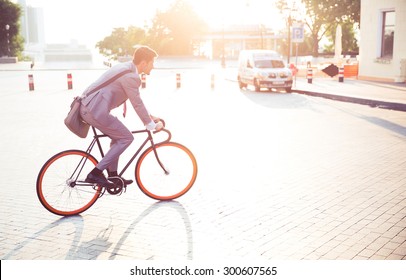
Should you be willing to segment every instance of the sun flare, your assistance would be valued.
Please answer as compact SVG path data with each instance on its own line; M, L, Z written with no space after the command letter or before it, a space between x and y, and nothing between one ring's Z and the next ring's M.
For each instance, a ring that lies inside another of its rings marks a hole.
M47 43L66 43L74 39L81 43L92 45L110 34L115 27L127 27L131 25L140 27L149 26L157 11L165 11L177 0L153 0L141 3L133 0L116 0L114 5L101 1L91 1L73 0L65 2L50 0L26 0L27 5L43 8L44 19L45 37ZM211 28L218 29L232 25L262 25L277 30L285 28L285 23L275 6L273 0L221 0L217 1L197 0L183 0L189 2L195 11Z
M207 22L210 27L217 28L221 28L222 26L233 25L263 25L268 26L276 30L279 30L285 26L285 22L273 3L276 1L264 0L234 0L212 1L208 2L204 1L196 1L190 0L197 13L201 16L203 20Z

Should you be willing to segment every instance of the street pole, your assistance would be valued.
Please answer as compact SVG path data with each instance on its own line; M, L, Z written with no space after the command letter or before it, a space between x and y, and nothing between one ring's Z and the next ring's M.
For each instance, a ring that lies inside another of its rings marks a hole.
M297 69L298 61L298 44L296 41L296 57L295 66ZM297 74L296 72L294 83L295 81L294 85L295 83L295 89L296 87L296 82Z
M10 53L9 38L9 31L10 27L7 23L5 26L5 27L7 34L7 57L10 57Z
M263 30L263 26L264 25L260 24L260 30L261 44L261 49L264 49L264 37Z
M224 69L226 67L225 60L225 35L224 24L223 22L222 31L222 50L221 61L221 65Z
M290 62L291 46L291 31L290 33L292 21L291 14L289 14L288 21L288 50L287 63L289 66Z

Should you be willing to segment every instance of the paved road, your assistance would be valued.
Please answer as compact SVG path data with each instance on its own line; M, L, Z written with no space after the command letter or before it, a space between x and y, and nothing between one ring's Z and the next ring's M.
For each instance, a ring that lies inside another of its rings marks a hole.
M85 149L86 142L70 134L62 122L72 98L99 74L100 70L73 72L74 91L66 90L66 71L40 71L35 74L36 90L29 93L26 72L10 71L0 72L2 135L0 147L2 183L0 189L0 259L87 259L187 260L210 261L229 259L248 260L265 260L406 259L406 119L404 113L297 94L240 91L236 83L217 77L215 89L210 88L211 72L196 69L184 70L182 74L182 89L175 89L175 71L162 69L156 71L148 80L143 96L151 112L166 119L175 141L183 143L194 152L199 164L198 180L190 192L176 201L162 203L146 198L134 184L121 197L103 196L91 209L77 217L61 218L47 212L36 198L35 185L37 173L47 158L61 150L73 148ZM133 113L123 121L135 128L141 125Z

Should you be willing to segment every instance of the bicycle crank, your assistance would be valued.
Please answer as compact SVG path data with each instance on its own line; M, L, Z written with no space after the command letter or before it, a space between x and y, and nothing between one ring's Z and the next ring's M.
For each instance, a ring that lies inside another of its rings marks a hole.
M126 187L126 186L122 178L118 177L113 177L115 178L109 178L110 181L114 182L114 186L112 187L106 187L107 192L112 195L119 195L124 191L125 193Z

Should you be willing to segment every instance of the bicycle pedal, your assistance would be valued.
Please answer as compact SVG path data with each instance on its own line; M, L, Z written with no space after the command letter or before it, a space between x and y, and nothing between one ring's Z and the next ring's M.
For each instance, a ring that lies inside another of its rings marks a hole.
M113 185L120 186L125 186L125 181L123 180L124 179L118 176L113 176L115 177L110 177L106 178L111 182L115 184Z

